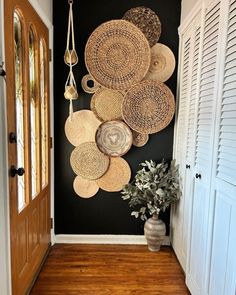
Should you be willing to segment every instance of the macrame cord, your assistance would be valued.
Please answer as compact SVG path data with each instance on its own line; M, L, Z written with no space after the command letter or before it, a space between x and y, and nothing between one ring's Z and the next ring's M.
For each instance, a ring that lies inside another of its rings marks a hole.
M74 1L70 0L68 1L69 7L68 23L67 38L66 50L65 52L64 59L65 63L69 66L70 70L65 84L65 91L64 95L67 100L70 100L69 109L69 114L70 120L72 120L73 112L73 103L72 101L78 98L77 88L76 83L73 72L73 66L75 66L78 62L78 57L75 48L74 30L73 15L73 2ZM70 40L72 44L72 48L70 51Z

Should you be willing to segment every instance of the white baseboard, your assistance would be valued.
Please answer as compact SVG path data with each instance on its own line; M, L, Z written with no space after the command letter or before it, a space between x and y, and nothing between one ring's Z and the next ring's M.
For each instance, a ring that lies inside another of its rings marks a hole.
M55 243L76 244L113 244L142 245L146 245L147 243L145 238L144 235L55 235ZM166 235L163 245L170 245L170 237Z

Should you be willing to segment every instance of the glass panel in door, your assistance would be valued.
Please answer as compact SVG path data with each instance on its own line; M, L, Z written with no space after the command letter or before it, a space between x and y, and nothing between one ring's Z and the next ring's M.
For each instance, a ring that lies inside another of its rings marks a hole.
M23 82L23 68L24 64L23 57L23 53L22 30L22 25L20 17L16 10L14 13L14 55L15 77L15 93L16 115L17 145L17 167L25 167L25 159L24 148L25 144L24 131L25 127L24 112L24 105ZM25 207L26 203L25 178L24 174L23 176L17 178L18 203L18 210L19 212Z
M46 57L45 43L43 39L41 39L40 42L40 91L41 113L41 168L42 188L44 188L48 183L48 122L48 112L47 99L46 92L47 94L46 76L46 72L47 70L45 61Z
M31 197L34 198L36 197L39 191L39 153L39 140L38 123L37 125L38 119L38 106L36 90L36 60L35 61L36 54L36 50L35 46L36 42L35 35L32 27L30 27L29 34L29 80L30 106L30 121L31 155Z

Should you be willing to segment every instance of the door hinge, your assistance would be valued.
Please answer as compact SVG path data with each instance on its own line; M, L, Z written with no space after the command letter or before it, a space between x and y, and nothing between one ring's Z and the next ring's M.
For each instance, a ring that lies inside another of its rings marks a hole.
M54 138L50 137L50 149L54 148L53 147L53 139Z
M52 49L49 49L49 62L53 61L52 60Z
M53 218L50 218L50 228L53 229Z

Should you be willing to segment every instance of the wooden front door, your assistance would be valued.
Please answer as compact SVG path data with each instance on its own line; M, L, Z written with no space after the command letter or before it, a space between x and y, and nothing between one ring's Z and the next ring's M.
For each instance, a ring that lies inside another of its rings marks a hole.
M6 65L6 77L8 128L9 140L8 144L9 176L11 244L12 286L14 295L26 294L50 245L50 190L49 115L49 67L48 30L27 0L4 0L4 9L5 41Z

